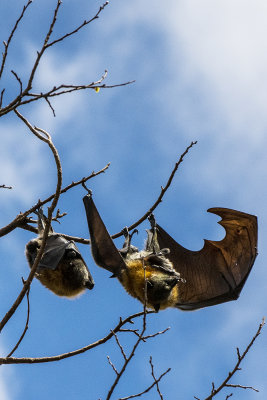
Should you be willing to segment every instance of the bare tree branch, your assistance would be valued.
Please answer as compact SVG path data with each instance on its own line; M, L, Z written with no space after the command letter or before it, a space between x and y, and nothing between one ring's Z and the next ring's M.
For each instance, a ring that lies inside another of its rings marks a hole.
M28 93L30 89L31 91L33 81L35 76L35 74L42 56L47 48L48 46L48 42L53 31L55 24L56 24L57 16L59 9L62 3L61 0L57 0L57 5L54 11L54 15L48 31L41 49L38 53L37 51L37 56L30 75L26 88L23 93L23 95L29 94Z
M240 365L257 338L260 334L262 330L265 323L265 319L263 318L262 322L261 322L256 333L253 337L248 345L242 354L240 354L239 349L237 350L238 358L237 362L234 367L228 374L228 375L220 385L216 389L214 383L212 383L212 387L211 394L204 400L210 400L217 395L220 391L226 387L239 388L247 389L251 389L255 391L259 391L258 390L250 386L234 385L228 383L235 373L240 370Z
M0 229L0 237L5 235L9 233L18 227L24 229L37 233L37 229L28 225L26 219L28 215L35 211L38 207L42 206L53 199L54 195L49 196L49 197L42 201L41 200L30 209L25 212L20 214L12 221L7 225ZM145 215L136 222L129 227L129 231L133 229L143 222L148 216L158 206L167 190L171 184L175 174L183 160L184 157L188 152L197 142L191 142L191 143L180 157L174 168L171 173L165 186L161 188L161 192L157 200ZM75 186L79 185L96 176L104 172L109 167L110 163L108 163L104 168L96 173L93 171L91 175L76 182L73 182L62 190L60 194L64 193ZM85 244L90 244L90 240L82 238L72 236L68 235L63 235L66 239L76 241L74 242ZM123 231L122 231L111 236L113 239L119 237L123 235Z
M152 371L151 373L154 381L151 385L141 392L138 393L134 395L127 396L127 397L120 398L117 400L127 400L135 398L140 397L145 394L149 392L155 385L157 388L158 393L161 399L162 400L163 400L163 397L161 393L158 385L161 380L165 375L171 371L171 368L168 368L165 372L161 374L159 378L156 378L154 374L154 367L152 363L152 357L150 357L150 363Z
M163 400L163 396L160 390L159 385L159 380L167 373L172 369L170 368L168 368L166 372L165 370L165 373L161 375L159 379L156 379L154 372L154 366L152 362L152 356L150 356L150 360L149 360L151 367L151 373L157 388L157 391L161 400Z
M88 351L110 340L114 336L113 332L119 332L121 327L128 323L133 323L133 319L137 318L144 315L143 311L129 316L123 320L120 317L120 320L116 327L107 335L103 338L97 341L82 348L66 353L54 356L33 358L34 357L23 357L19 358L11 357L0 357L0 365L5 364L34 364L51 362L58 361L78 355ZM146 311L146 314L150 314L154 313L154 311Z
M109 1L106 1L99 9L95 16L89 20L86 20L75 29L72 31L53 41L49 43L48 42L46 48L50 47L59 42L62 41L68 37L69 37L76 33L85 26L89 24L95 20L99 18L99 15L109 3Z
M93 82L89 84L76 85L72 85L62 84L58 86L54 86L53 88L48 91L44 93L43 92L39 93L33 93L29 92L29 93L23 95L23 98L27 97L25 100L21 100L17 107L34 102L43 98L47 101L46 99L65 94L71 93L77 91L89 89L93 89L93 90L101 88L104 89L109 89L129 85L135 82L135 80L125 82L111 85L101 84L97 84L97 82ZM2 109L0 112L0 116L5 114L11 110Z
M16 228L20 228L25 229L37 233L37 229L27 224L27 216L34 212L40 207L54 199L55 195L54 194L49 196L49 197L42 201L40 200L33 206L28 210L16 216L14 220L12 220L9 224L4 227L0 229L0 237L5 236ZM93 171L89 176L83 178L77 182L73 182L64 188L60 191L60 195L66 192L76 186L80 185L85 182L105 172L109 168L110 164L109 162L105 167L100 170L96 172ZM88 244L90 240L86 240L81 238L77 238L77 242ZM63 236L67 238L72 237L67 235ZM74 240L73 238L69 240Z
M27 104L43 97L47 102L49 97L60 95L66 93L71 93L72 91L90 88L94 89L98 85L96 84L76 86L74 85L62 85L53 88L50 92L37 94L37 95L30 93L38 66L43 55L48 48L80 31L82 28L98 18L100 14L107 5L108 1L103 4L93 18L85 21L72 31L53 41L49 42L56 23L59 10L62 3L61 0L58 0L53 15L49 28L42 45L41 50L37 52L37 55L32 67L25 89L23 91L23 85L16 73L12 72L20 84L20 94L13 99L6 107L0 108L0 116L4 115L24 104ZM25 11L31 2L30 0L23 11L14 28L10 35L9 39L7 43L4 42L5 48L5 52L3 56L2 67L1 72L4 68L7 53L7 49L19 22L23 17ZM124 83L124 84L109 86L109 87L122 86L129 83ZM4 91L1 92L1 102L2 103ZM24 98L30 96L34 96L29 99L23 100ZM55 111L49 102L48 103L53 112ZM102 87L108 88L106 85L102 85Z
M135 228L139 225L145 220L146 220L149 215L153 212L160 203L161 202L163 197L167 190L170 186L177 170L182 162L184 157L189 151L197 142L196 140L189 145L180 157L173 170L165 186L166 187L161 187L161 192L157 200L156 201L146 213L136 222L128 227L129 231ZM113 237L111 238L115 238L119 237L123 235L123 231L122 231L111 236Z

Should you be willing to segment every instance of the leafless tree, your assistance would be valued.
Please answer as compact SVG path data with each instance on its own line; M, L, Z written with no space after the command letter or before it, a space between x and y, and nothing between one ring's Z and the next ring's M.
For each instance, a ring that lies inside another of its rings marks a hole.
M93 17L85 20L79 25L56 39L51 38L56 25L59 11L62 5L61 0L58 0L52 15L50 24L36 57L28 74L28 78L24 81L15 70L10 70L18 86L17 93L10 99L10 95L5 97L7 90L3 79L6 68L9 51L12 41L17 40L16 35L19 25L23 23L26 12L33 4L32 0L28 0L18 16L7 40L3 42L2 62L0 68L0 80L1 84L0 101L0 117L14 113L33 135L49 147L53 156L57 173L57 183L54 191L49 197L39 200L33 205L13 218L6 226L0 228L0 237L6 236L19 227L37 234L36 221L31 216L36 210L45 204L49 204L47 221L42 242L33 266L26 280L23 279L22 289L13 303L2 318L0 325L0 333L14 315L26 295L28 310L25 326L19 339L7 356L0 357L0 364L30 364L54 362L79 355L105 343L113 339L114 345L118 347L122 357L123 364L119 369L108 357L108 362L115 375L114 381L106 396L107 400L111 398L121 378L135 354L137 347L143 345L148 341L159 335L164 334L168 329L147 334L147 317L154 311L148 311L145 304L141 312L122 318L105 335L94 342L75 350L54 356L36 357L13 357L14 352L18 349L29 327L30 311L30 304L29 295L31 283L34 277L45 247L52 219L57 220L63 216L57 208L58 200L62 194L97 177L109 168L109 163L98 171L94 171L87 176L80 178L66 186L62 188L62 170L60 157L50 134L40 127L34 126L20 111L20 107L24 105L31 107L31 103L44 100L47 104L54 116L56 116L56 111L52 103L53 99L57 96L63 96L83 90L89 90L110 89L131 84L131 81L108 85L104 84L107 74L106 70L101 77L90 83L84 83L77 85L63 83L53 86L49 90L36 92L33 89L37 71L41 61L49 49L67 40L72 36L77 35L91 23L100 18L108 4L108 0L99 8ZM261 332L264 322L263 320L257 331L242 354L237 347L237 361L222 383L217 386L213 383L211 393L205 400L210 400L226 388L239 388L257 390L252 387L229 383L240 368L241 363ZM161 187L158 198L145 214L128 228L133 229L143 222L162 200L164 195L170 186L174 176L186 155L197 142L191 142L180 157L170 174L165 185ZM149 363L151 369L152 383L148 383L147 387L135 394L131 394L119 400L125 400L140 397L155 388L158 398L163 399L160 387L160 380L170 371L170 367L157 377L151 355ZM120 340L121 335L133 335L137 338L130 351L126 351ZM84 244L89 244L89 239L76 237L70 235L63 235L69 239ZM6 183L1 184L0 188L12 190L11 186ZM113 239L122 235L122 231L113 235ZM233 394L226 395L227 399Z

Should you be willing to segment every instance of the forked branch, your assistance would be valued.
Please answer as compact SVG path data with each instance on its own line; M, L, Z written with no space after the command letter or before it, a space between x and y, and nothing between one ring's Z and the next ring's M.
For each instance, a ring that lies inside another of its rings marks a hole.
M263 317L263 319L257 330L256 334L255 334L242 354L241 355L238 347L237 350L237 361L235 365L231 371L229 372L227 376L220 385L216 388L214 383L212 383L212 388L211 393L207 398L206 396L205 400L210 400L212 399L225 388L228 387L235 388L250 389L255 391L259 391L251 386L245 386L241 385L229 384L230 379L235 375L237 371L240 371L240 365L253 345L256 339L257 339L261 332L265 324L265 320ZM198 400L199 400L199 398L195 396L194 398ZM232 395L231 393L227 398L231 397Z
M30 124L28 120L24 117L16 110L17 115L26 125L32 132L38 138L46 143L47 143L53 154L57 170L57 182L55 194L54 198L51 205L48 209L48 214L41 245L36 257L29 275L22 289L17 298L0 323L0 332L15 312L23 299L28 290L33 279L39 263L43 254L51 223L53 212L57 205L59 198L61 189L62 181L62 170L59 156L56 148L55 147L49 134L45 131L40 128L34 127Z
M120 318L120 320L116 327L109 332L106 336L99 340L84 347L70 352L48 357L22 357L18 358L12 357L4 357L0 358L0 365L5 364L33 364L46 363L51 362L58 361L78 355L86 352L92 349L109 341L113 337L115 333L119 332L121 328L128 323L133 324L133 320L140 317L144 315L143 311L135 314L131 315L124 319L124 320ZM147 314L154 313L153 311L148 311Z

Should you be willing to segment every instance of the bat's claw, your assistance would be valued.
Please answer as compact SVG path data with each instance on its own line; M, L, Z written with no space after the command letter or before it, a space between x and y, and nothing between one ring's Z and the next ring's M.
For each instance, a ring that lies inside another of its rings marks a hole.
M125 238L128 238L129 236L129 232L128 227L125 227L121 230L123 231L121 231Z
M125 243L124 241L123 247L120 251L120 254L125 257L129 253L137 252L139 250L136 247L131 245L131 241L134 234L139 232L137 231L139 230L135 229L134 229L130 235L128 228L129 227L124 227L126 228L123 228L122 232L125 238Z
M169 254L170 254L170 249L168 248L163 248L165 249L162 249L156 254L160 256L165 256Z
M129 227L125 227L122 229L122 233L127 240L129 238L131 242L131 240L133 235L136 233L138 234L140 232L136 229L134 229L131 233L130 235L128 228Z
M153 213L151 213L148 217L148 219L151 225L151 228L154 229L156 228L156 222L155 217Z

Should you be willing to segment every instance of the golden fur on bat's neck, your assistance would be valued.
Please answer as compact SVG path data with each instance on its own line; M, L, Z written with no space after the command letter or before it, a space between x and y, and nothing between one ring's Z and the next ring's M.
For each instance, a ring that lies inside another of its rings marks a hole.
M75 288L66 282L65 276L66 274L66 263L60 262L55 270L53 270L46 268L39 268L39 271L36 276L44 286L59 296L73 298L84 293L85 289L84 287L77 287Z
M147 255L152 254L145 251L135 253L130 256L126 258L125 262L127 266L127 268L121 271L119 279L121 283L129 294L143 303L144 303L145 299L145 282L144 277L148 282L155 274L157 277L162 276L162 278L166 277L166 273L154 267L145 258ZM160 310L165 309L168 307L175 307L178 301L178 287L179 286L175 285L167 299L160 303ZM149 303L149 298L147 298L147 308L154 308L154 304ZM170 263L171 267L172 265L171 261Z

